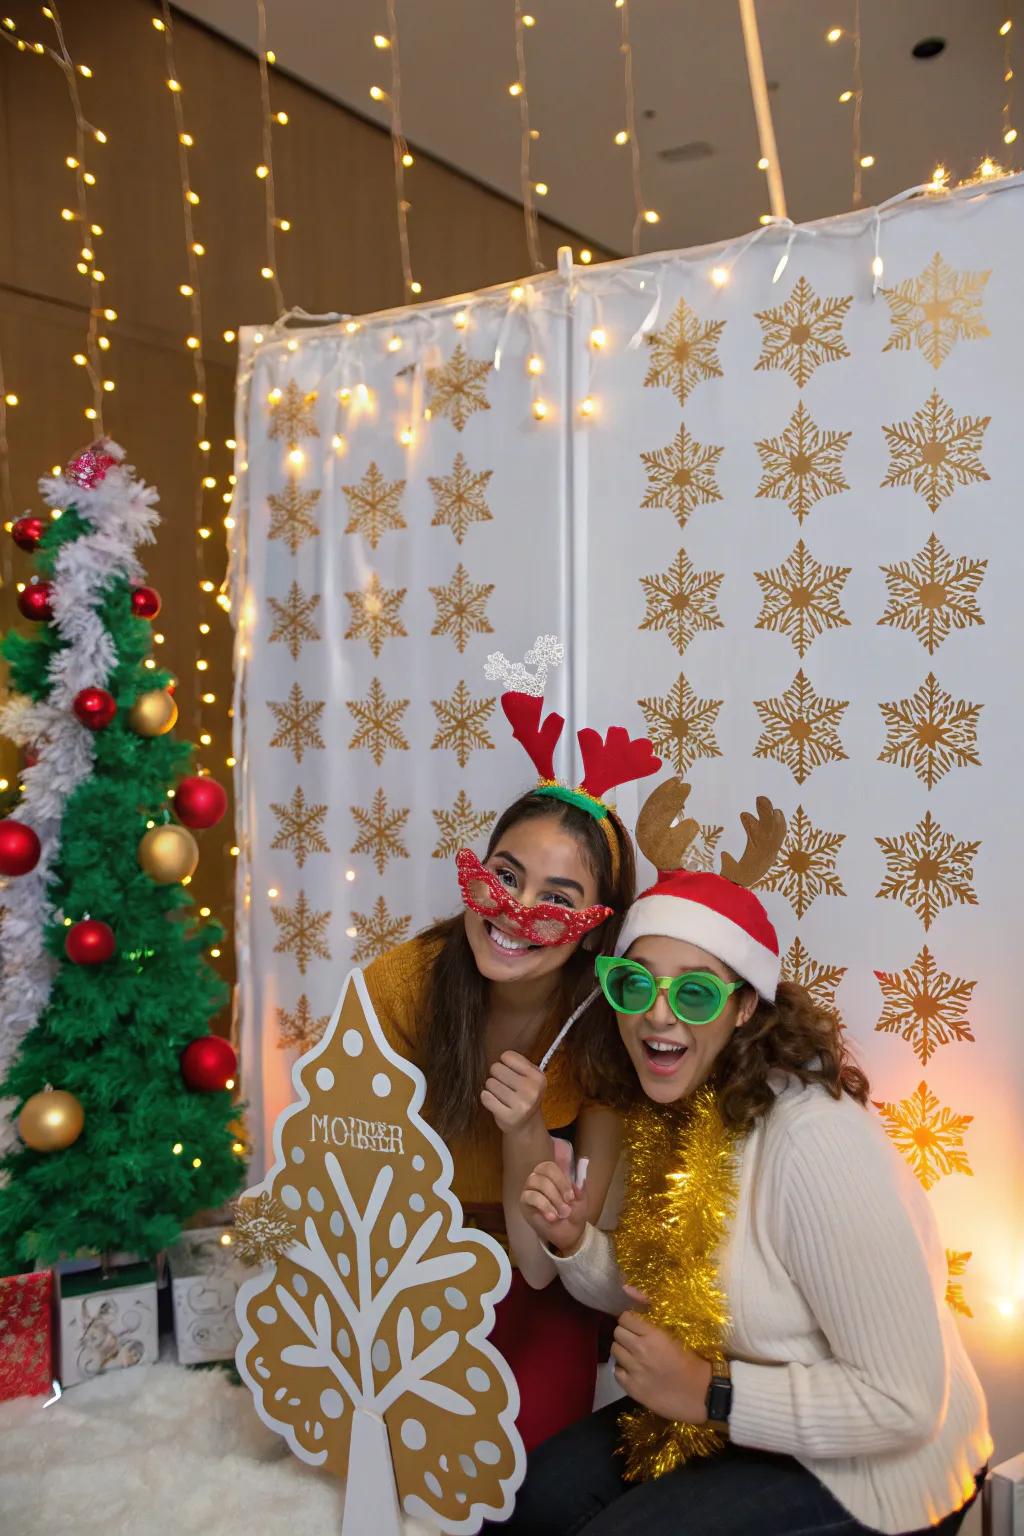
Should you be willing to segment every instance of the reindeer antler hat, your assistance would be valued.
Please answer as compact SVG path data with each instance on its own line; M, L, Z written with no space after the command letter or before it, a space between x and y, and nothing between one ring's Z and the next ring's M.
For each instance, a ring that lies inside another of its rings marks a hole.
M575 787L556 779L553 756L565 726L564 718L553 712L543 719L543 694L549 670L564 660L564 650L556 636L539 636L522 663L510 663L500 651L488 657L484 674L490 679L503 681L510 689L501 696L502 707L513 729L514 738L524 747L541 779L534 793L571 804L591 815L602 827L609 841L614 871L618 869L620 856L618 835L627 836L604 797L613 789L659 771L661 763L647 738L633 739L624 727L611 726L604 737L589 727L577 732L584 773L581 782Z
M723 854L720 875L682 868L687 851L700 829L692 819L680 820L691 787L674 778L660 785L646 800L635 829L638 847L659 871L657 882L640 895L628 912L616 945L616 955L623 955L639 938L659 936L678 939L696 945L721 959L768 1001L774 1001L780 977L780 955L777 934L762 903L750 888L772 868L786 833L786 817L762 796L756 802L757 815L745 811L740 818L747 836L746 848L739 860Z

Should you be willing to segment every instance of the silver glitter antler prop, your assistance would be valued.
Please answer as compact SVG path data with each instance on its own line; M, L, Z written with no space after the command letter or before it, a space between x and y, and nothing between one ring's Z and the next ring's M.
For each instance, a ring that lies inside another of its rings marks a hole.
M564 662L564 647L556 635L540 635L526 653L523 662L510 662L502 652L494 652L487 657L485 665L485 677L490 681L500 681L508 691L539 697L543 696L549 672ZM530 671L530 667L536 667L535 673Z

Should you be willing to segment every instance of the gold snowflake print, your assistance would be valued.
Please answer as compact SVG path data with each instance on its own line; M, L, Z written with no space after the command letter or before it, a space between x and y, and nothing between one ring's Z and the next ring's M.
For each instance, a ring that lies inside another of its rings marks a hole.
M785 501L801 523L817 503L824 498L848 490L849 486L843 475L843 456L851 436L851 432L821 431L814 422L801 400L785 431L778 437L758 441L755 445L762 461L762 478L756 494L759 498L773 498Z
M953 629L962 630L985 622L976 598L987 568L988 560L971 560L964 556L951 557L933 532L922 551L912 561L881 567L889 593L889 603L879 623L915 633L929 654L933 654Z
M269 598L268 602L276 622L269 638L270 642L284 641L293 660L298 660L304 643L317 641L322 637L312 619L320 602L319 594L306 595L297 582L293 581L286 601L282 602L274 598Z
M883 350L909 350L916 344L936 371L959 339L980 339L991 334L984 322L982 307L983 293L991 272L958 272L943 261L940 253L936 252L930 263L918 277L881 290L890 306L893 331Z
M882 488L909 486L922 496L933 513L957 486L991 479L979 457L984 433L991 417L955 417L950 406L943 401L937 391L933 391L927 402L910 420L883 427L890 454L889 472L881 483Z
M456 454L451 474L443 477L428 476L435 503L435 513L430 526L448 526L460 547L472 523L493 520L484 494L493 473L490 469L475 473L471 472L461 451Z
M898 1034L911 1045L921 1064L925 1066L937 1048L953 1041L971 1041L975 1040L967 1014L976 982L968 981L937 970L933 954L925 945L910 969L900 973L875 972L884 1000L883 1011L875 1027L878 1032Z
M388 700L379 678L372 679L366 700L348 701L346 706L355 721L357 728L348 744L350 750L366 747L379 768L388 750L409 750L409 743L402 731L400 723L410 703L409 699Z
M398 507L407 482L400 480L391 483L385 480L375 462L371 462L362 480L357 484L341 487L349 505L350 517L345 529L345 534L357 534L366 539L372 549L376 549L384 532L405 529L407 525Z
M842 1022L836 997L837 989L846 973L846 967L820 964L812 958L798 935L794 940L782 963L782 978L804 989L818 1008Z
M651 350L650 364L644 382L645 387L667 386L673 390L680 406L685 406L688 395L699 382L724 376L717 350L725 321L703 322L681 297L669 322L663 331L653 333L646 338Z
M709 873L714 872L715 857L718 844L724 831L724 827L711 824L699 824L697 835L690 844L683 858L683 867L689 871Z
M353 963L360 965L377 958L404 942L411 922L411 915L392 918L383 897L378 897L371 914L365 915L356 912L352 913L352 926L355 930L356 941L352 957Z
M323 823L328 808L326 804L306 803L303 788L297 787L289 804L271 803L271 810L278 821L278 831L271 845L272 850L281 850L293 853L299 868L303 868L307 858L315 852L330 853L330 848L323 832Z
M461 432L473 413L491 409L486 396L486 379L493 366L491 362L471 360L460 342L456 347L449 362L443 367L427 369L427 378L430 391L427 407L433 415L449 418L457 431Z
M835 866L838 854L845 840L845 834L826 832L814 827L803 808L799 806L790 822L784 844L774 867L758 884L758 889L781 893L791 905L798 919L802 919L819 895L845 896L845 891Z
M912 831L895 837L875 838L886 860L887 875L876 897L898 899L921 917L926 933L939 913L955 904L976 905L973 862L981 846L980 841L962 842L945 832L929 810Z
M716 481L716 467L725 448L718 446L707 446L700 443L681 425L674 441L663 449L640 453L648 478L648 491L641 505L645 508L671 508L681 528L685 527L691 513L699 505L722 500Z
M494 589L493 584L476 584L471 581L461 561L447 586L428 588L436 603L436 621L431 631L432 636L451 635L460 654L464 652L471 634L494 632L486 613L486 604Z
M965 1299L960 1279L965 1273L967 1265L972 1256L972 1251L955 1251L946 1249L948 1276L945 1297L946 1302L953 1312L969 1318L973 1318L973 1313Z
M806 279L802 276L794 286L790 297L783 305L755 314L763 329L762 352L755 366L757 371L783 369L802 389L820 365L850 356L842 334L843 321L853 301L852 297L819 299Z
M837 731L850 702L817 695L801 667L786 693L775 698L754 702L764 728L754 752L753 756L780 762L790 769L799 785L803 784L816 767L828 762L839 761L848 758Z
M281 1202L267 1192L262 1192L257 1196L239 1198L235 1205L234 1248L241 1261L248 1266L261 1266L276 1261L298 1240L299 1231Z
M460 680L450 699L431 701L438 723L438 730L431 745L433 750L453 749L461 768L465 768L472 750L494 750L494 743L486 727L497 701L492 697L472 699L464 681Z
M644 715L652 744L659 755L671 762L677 774L685 774L697 759L718 757L722 755L715 739L714 728L723 700L696 698L684 675L680 673L676 682L665 696L639 699L639 706Z
M352 854L366 854L372 857L378 873L382 875L389 859L409 857L401 835L410 814L409 809L390 811L383 789L377 789L370 809L352 806L351 812L361 834L351 848Z
M439 833L438 842L432 853L433 858L453 857L461 848L472 845L485 834L497 814L492 811L475 812L464 789L460 789L451 810L436 809L432 811Z
M973 1176L963 1144L963 1134L974 1118L970 1115L958 1115L941 1104L923 1080L911 1096L897 1103L873 1101L881 1115L886 1132L909 1164L925 1190L929 1190L945 1175L958 1172Z
M698 573L693 570L685 550L680 550L674 562L664 574L641 578L646 604L645 618L639 626L641 630L666 631L679 654L683 654L691 639L700 631L709 631L723 627L716 605L718 591L725 573L710 571Z
M982 706L952 696L941 689L934 674L930 673L921 687L909 698L880 705L887 732L886 741L878 761L912 769L930 790L954 767L979 766L981 761L977 748L977 725Z
M306 700L299 683L293 683L288 699L284 703L270 702L269 706L275 717L278 729L270 742L270 747L285 747L290 750L296 762L301 764L305 751L315 749L323 749L325 744L320 734L320 718L325 707L325 701Z
M300 492L296 479L291 477L283 494L268 494L268 502L271 512L269 535L270 540L282 540L294 556L307 539L317 536L320 530L316 518L311 514L321 495L319 490Z
M331 956L325 937L332 914L329 910L320 912L310 907L304 891L300 890L297 900L291 907L283 903L272 905L271 913L278 930L278 940L274 950L275 954L293 954L300 972L304 976L313 957L330 961Z
M289 1011L280 1006L276 1008L278 1023L278 1049L296 1048L302 1055L320 1041L330 1020L330 1015L314 1017L307 997L303 992L294 1011Z
M821 565L813 559L801 538L788 560L781 566L765 572L754 572L765 599L755 627L786 635L792 642L802 660L815 639L826 630L848 626L849 622L842 609L840 596L851 568Z
M407 589L390 589L383 586L378 573L372 572L363 590L344 594L351 607L351 622L344 639L366 639L375 658L379 657L385 639L389 637L403 637L408 634L401 622L400 611Z
M271 397L269 437L274 440L284 439L290 448L294 448L301 437L316 437L320 436L315 417L317 391L303 393L293 381L289 381L284 391L274 390Z

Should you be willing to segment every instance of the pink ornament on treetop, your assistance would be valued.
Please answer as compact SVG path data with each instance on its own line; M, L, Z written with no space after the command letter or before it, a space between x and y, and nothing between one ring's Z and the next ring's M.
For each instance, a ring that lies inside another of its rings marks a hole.
M89 489L99 485L110 471L119 461L105 450L105 439L98 439L69 462L64 471L64 479L81 487Z

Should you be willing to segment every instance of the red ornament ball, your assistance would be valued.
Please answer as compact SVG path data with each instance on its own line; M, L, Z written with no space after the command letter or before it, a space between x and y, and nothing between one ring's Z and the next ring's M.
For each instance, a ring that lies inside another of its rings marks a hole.
M80 722L90 730L97 731L109 725L116 715L116 702L106 690L94 687L89 687L80 691L74 700L73 709Z
M194 830L206 829L214 826L222 819L227 808L227 794L219 782L209 777L188 777L180 781L174 797L174 809L178 818L185 826Z
M41 854L41 845L36 832L27 825L10 818L0 819L0 876L18 876L26 874L36 867Z
M65 953L73 964L88 966L101 964L112 958L116 950L116 939L112 928L104 922L93 919L85 919L75 924L69 929L65 942Z
M12 537L19 548L29 552L35 551L38 547L46 525L41 517L26 514L14 523L12 530Z
M133 589L131 596L131 602L133 613L138 617L148 620L156 619L162 607L160 594L154 588L146 586L140 586Z
M209 1035L192 1041L181 1054L180 1063L183 1080L190 1091L213 1092L227 1089L229 1081L233 1087L237 1074L237 1055L230 1042L222 1037Z
M18 595L17 601L19 610L25 618L37 621L49 621L52 617L52 604L53 589L52 584L46 581L30 582Z
M39 753L32 748L25 748L23 756L25 768L30 768L36 766L39 761Z

